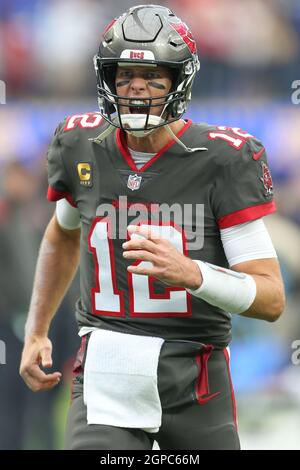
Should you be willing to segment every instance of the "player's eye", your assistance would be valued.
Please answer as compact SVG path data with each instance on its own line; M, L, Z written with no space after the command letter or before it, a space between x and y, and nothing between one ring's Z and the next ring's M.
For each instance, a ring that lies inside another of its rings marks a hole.
M159 79L161 78L160 74L156 72L148 72L146 76L146 77L148 80Z
M132 77L132 72L130 71L121 71L120 73L119 71L118 78L124 78L131 79Z

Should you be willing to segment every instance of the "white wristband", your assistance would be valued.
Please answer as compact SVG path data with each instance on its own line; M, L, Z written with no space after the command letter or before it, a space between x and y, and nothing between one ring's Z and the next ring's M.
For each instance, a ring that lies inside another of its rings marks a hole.
M186 289L189 293L205 301L210 304L218 307L233 314L238 314L246 311L252 304L256 296L256 285L255 281L251 275L246 274L227 269L197 260L193 260L199 267L203 278L203 282L199 288L195 290Z

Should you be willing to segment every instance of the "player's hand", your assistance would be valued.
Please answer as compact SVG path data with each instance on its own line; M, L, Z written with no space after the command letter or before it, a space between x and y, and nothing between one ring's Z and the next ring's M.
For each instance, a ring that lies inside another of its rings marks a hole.
M172 243L159 237L149 228L131 225L128 228L128 232L131 237L134 233L140 237L134 237L122 245L124 250L123 255L125 259L139 260L153 263L149 266L137 265L132 265L127 268L130 273L152 276L169 285L173 285L186 288L197 289L202 284L202 276L198 265L177 250Z
M26 339L22 355L20 367L20 374L27 385L33 392L47 390L51 389L59 383L61 378L61 372L56 372L47 374L41 370L41 366L44 368L48 368L52 367L52 344L48 337L43 337L31 336Z

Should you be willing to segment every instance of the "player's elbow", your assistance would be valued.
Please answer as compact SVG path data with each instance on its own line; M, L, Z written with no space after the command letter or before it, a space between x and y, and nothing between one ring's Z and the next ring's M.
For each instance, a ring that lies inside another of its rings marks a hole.
M283 286L276 283L274 283L271 288L268 289L268 295L259 296L254 303L250 311L250 315L245 315L270 322L274 322L278 320L282 314L285 308L285 299L284 290Z
M272 322L274 322L278 320L282 314L285 308L285 297L284 292L283 290L279 290L275 292L273 298L271 303L270 301L268 312L267 321Z
M272 312L270 312L269 317L268 316L267 321L272 322L274 322L278 320L282 314L284 310L284 306L282 307L277 307L272 310Z

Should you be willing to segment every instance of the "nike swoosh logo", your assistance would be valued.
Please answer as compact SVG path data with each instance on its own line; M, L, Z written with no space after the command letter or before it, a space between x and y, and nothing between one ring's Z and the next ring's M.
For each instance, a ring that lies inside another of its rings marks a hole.
M253 160L257 161L258 160L259 160L265 151L265 148L263 148L258 152L254 152L252 155Z
M216 393L210 395L204 396L197 396L197 400L200 405L204 405L205 404L220 394L220 392L216 392Z

